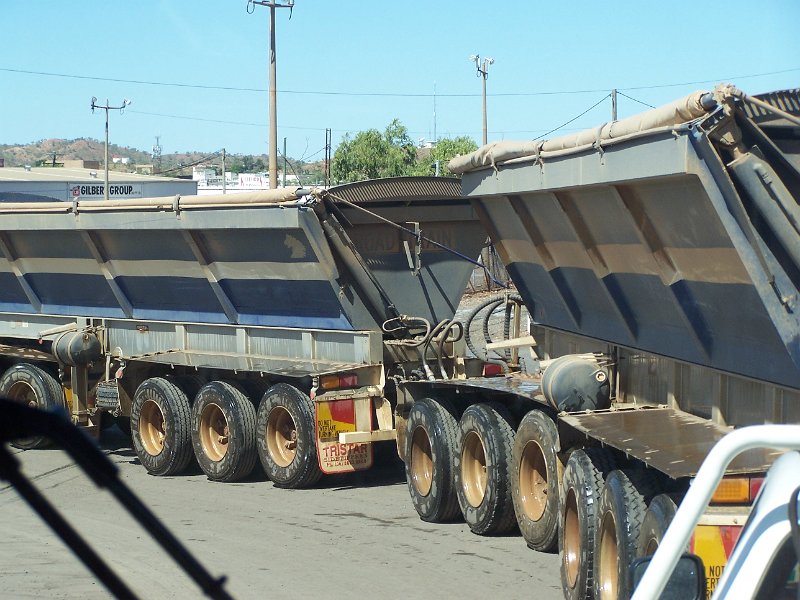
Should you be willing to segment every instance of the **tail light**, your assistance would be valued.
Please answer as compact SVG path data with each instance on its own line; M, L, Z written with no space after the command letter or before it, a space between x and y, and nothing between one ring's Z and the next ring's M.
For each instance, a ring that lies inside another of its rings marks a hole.
M754 500L763 483L764 478L762 476L754 477L740 476L742 477L726 477L722 479L712 497L711 502L715 504L749 504Z
M324 390L332 390L358 387L358 377L356 373L345 373L343 374L324 375L320 377L320 383L319 387Z

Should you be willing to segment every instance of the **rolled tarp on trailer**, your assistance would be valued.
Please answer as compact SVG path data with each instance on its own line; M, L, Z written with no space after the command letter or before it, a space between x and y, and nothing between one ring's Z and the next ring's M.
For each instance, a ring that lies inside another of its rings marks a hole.
M229 207L245 205L268 205L294 202L314 192L300 187L296 188L283 188L242 193L195 196L176 196L103 200L77 200L73 202L0 202L0 213L29 212L80 212L93 211L151 209L158 210L176 210L203 207Z
M537 158L544 154L548 155L578 150L660 128L685 123L705 115L717 105L713 94L705 91L697 91L683 98L674 101L668 104L628 118L603 124L596 128L548 140L530 141L501 141L488 144L469 154L453 158L448 165L449 171L459 174L482 167L491 167L505 161L520 158Z

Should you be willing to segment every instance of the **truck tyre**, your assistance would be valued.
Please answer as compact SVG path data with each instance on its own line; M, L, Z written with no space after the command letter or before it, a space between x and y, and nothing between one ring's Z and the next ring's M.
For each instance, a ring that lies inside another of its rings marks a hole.
M460 424L459 451L455 456L455 484L458 501L465 521L473 533L481 535L508 533L514 526L516 522L511 495L511 472L514 431L510 424L505 406L493 404L475 404L468 407L461 417Z
M677 504L669 494L659 494L652 499L643 518L638 542L637 557L652 555L660 544L669 525L673 519L677 510Z
M0 379L0 396L42 410L51 410L65 407L64 394L59 382L50 374L37 366L25 363L18 363L7 370ZM14 447L24 449L31 449L47 447L50 443L48 438L41 436L34 436L26 438L18 439L13 442Z
M605 476L614 466L613 456L605 450L597 448L573 450L564 469L559 524L559 544L561 556L561 564L560 568L563 592L567 600L589 600L593 599L594 563L597 541L598 505Z
M558 464L559 438L555 423L547 414L539 410L531 410L522 420L514 438L511 475L513 504L519 528L528 546L536 551L549 552L556 548L559 516L559 495Z
M197 460L202 470L210 480L224 482L238 481L248 476L252 471L256 462L256 445L255 434L256 412L254 405L244 393L232 384L220 381L213 381L203 386L196 396L192 410L192 443Z
M405 455L405 471L410 495L415 509L423 521L432 522L445 522L455 520L460 513L455 486L455 460L458 444L458 422L449 403L427 399L421 399L413 404L408 416Z
M149 473L155 475L172 475L180 473L187 467L193 456L191 438L191 410L189 400L177 386L162 377L146 379L136 390L131 407L130 430L134 449L140 461Z
M276 487L298 489L310 486L318 482L322 474L319 466L317 454L315 418L313 401L300 390L286 383L278 383L269 388L264 395L258 408L256 429L258 455L264 471Z
M628 575L628 569L637 555L637 549L642 521L647 507L646 497L650 486L643 471L632 471L615 470L608 475L600 498L597 538L598 542L595 558L595 600L616 600L620 598L629 598L632 592Z

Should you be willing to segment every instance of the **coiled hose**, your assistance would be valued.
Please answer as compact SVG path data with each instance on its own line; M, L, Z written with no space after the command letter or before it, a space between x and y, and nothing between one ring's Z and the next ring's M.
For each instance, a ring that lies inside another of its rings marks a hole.
M470 332L473 322L483 311L487 313L481 317L480 327L486 344L493 342L489 329L489 322L493 311L501 305L505 303L505 311L503 321L503 333L504 339L509 339L513 304L517 306L517 310L521 310L523 303L521 296L517 294L502 294L493 296L485 300L471 310L464 319L464 338L467 345L475 357L482 358L490 364L499 365L506 374L509 370L508 363L511 359L511 350L506 348L502 354L492 349L497 358L491 358L488 351L480 352L473 342Z

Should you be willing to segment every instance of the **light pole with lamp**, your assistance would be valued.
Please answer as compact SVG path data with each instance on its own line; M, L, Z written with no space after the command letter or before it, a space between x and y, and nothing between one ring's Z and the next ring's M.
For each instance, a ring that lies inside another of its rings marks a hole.
M486 81L488 77L488 68L495 61L491 58L485 57L481 63L480 55L472 55L468 58L474 62L477 69L477 76L482 78L482 89L483 111L483 145L488 144L487 135L487 111L486 88Z
M92 114L96 108L105 110L105 149L104 153L105 169L104 196L105 201L109 201L109 171L108 162L109 158L108 154L109 140L109 120L108 116L109 110L120 110L121 114L124 108L131 104L131 100L124 99L120 107L111 107L107 98L106 105L97 105L97 97L92 97L91 104Z

